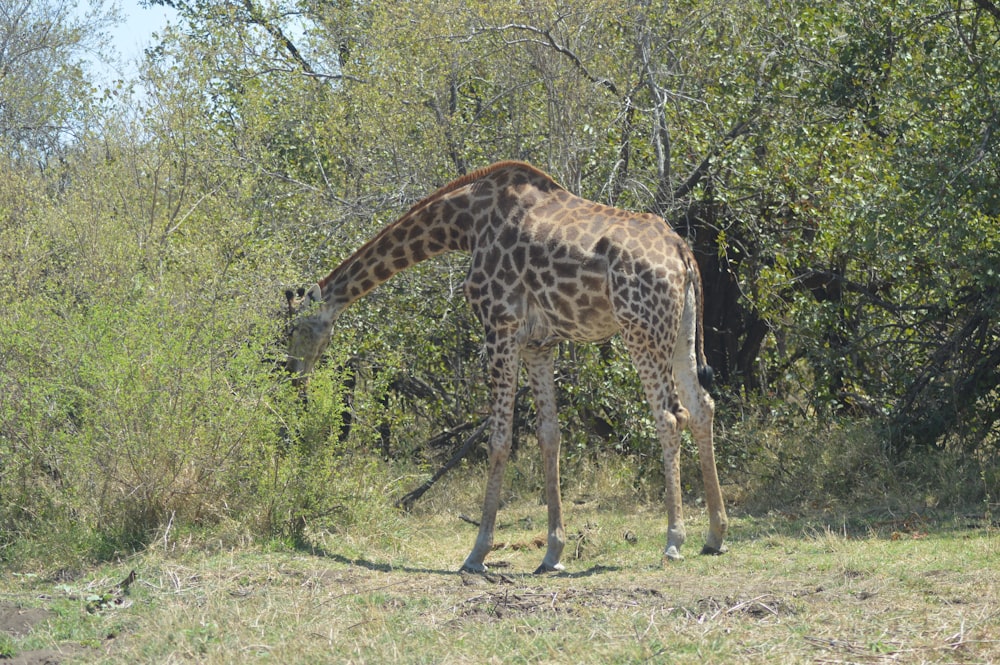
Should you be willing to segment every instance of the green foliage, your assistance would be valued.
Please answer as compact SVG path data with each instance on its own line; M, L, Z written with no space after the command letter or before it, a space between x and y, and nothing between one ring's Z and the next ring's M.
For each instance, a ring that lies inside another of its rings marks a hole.
M1000 214L997 20L986 2L761 2L607 3L592 1L513 3L434 0L399 3L166 1L180 16L150 51L140 78L98 104L77 55L112 17L100 11L79 25L62 16L51 33L66 40L40 44L51 67L9 51L0 84L0 547L61 534L64 549L108 556L180 526L244 523L252 533L298 539L311 527L339 528L388 514L390 480L435 463L437 435L478 422L487 408L479 326L463 301L464 256L446 256L400 275L345 313L304 407L286 377L261 360L281 358L281 291L316 279L415 201L456 176L500 158L529 159L583 196L668 217L696 248L706 287L707 348L719 379L719 463L724 478L771 489L805 476L811 493L844 494L872 457L887 460L876 480L894 489L893 474L915 473L922 483L975 477L966 500L996 496L1000 381ZM616 342L602 348L564 346L556 361L569 464L584 468L611 451L634 461L636 487L655 487L660 452L627 354ZM530 439L531 408L519 400L517 437ZM19 30L29 23L0 25L18 46L40 36ZM810 461L826 455L820 468L844 467L843 475L810 474ZM836 447L856 437L869 442L854 453ZM685 478L695 476L693 455L685 455ZM36 4L32 22L52 7Z
M104 31L117 17L116 11L99 0L89 3L87 8L76 11L62 3L49 0L4 0L0 8L0 139L0 147L5 155L26 163L44 164L62 153L66 138L84 129L90 122L89 114L94 108L94 89L86 73L85 54L101 52L107 41Z

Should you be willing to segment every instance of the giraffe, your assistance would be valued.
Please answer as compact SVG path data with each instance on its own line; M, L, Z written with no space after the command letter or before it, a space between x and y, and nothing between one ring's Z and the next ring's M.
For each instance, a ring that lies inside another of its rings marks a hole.
M466 297L483 326L492 400L486 487L478 536L461 569L484 573L486 557L492 546L504 470L511 450L513 412L520 362L525 366L537 411L537 438L543 460L548 518L547 550L537 573L562 570L561 556L565 543L559 476L559 432L554 380L553 349L560 341L599 342L620 334L635 366L654 417L663 456L666 481L667 535L664 560L680 560L685 535L680 486L679 454L681 429L689 427L698 446L710 525L702 554L722 554L727 521L713 450L713 401L706 389L713 375L703 356L703 287L692 251L661 217L625 211L576 197L532 165L507 160L463 176L422 199L299 297L286 291L289 306L296 314L289 340L287 368L300 388L328 344L336 317L346 307L409 266L446 252L463 251L472 256L464 287Z

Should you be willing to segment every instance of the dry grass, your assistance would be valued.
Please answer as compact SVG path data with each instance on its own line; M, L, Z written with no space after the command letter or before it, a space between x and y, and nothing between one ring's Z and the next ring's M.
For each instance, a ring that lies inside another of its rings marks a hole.
M161 541L144 554L58 582L48 570L38 576L6 575L1 588L6 604L50 608L54 613L28 633L6 638L6 653L45 649L87 662L224 663L263 660L284 663L347 662L467 663L556 662L939 663L1000 661L1000 538L989 524L970 525L884 520L853 536L836 522L784 515L734 519L730 553L719 558L694 555L707 522L695 510L689 517L689 556L684 562L662 566L663 517L650 507L609 508L596 501L568 504L567 528L571 537L564 575L528 576L540 560L544 513L536 499L520 498L504 509L490 575L472 576L456 574L476 531L457 518L456 509L395 518L348 533L314 533L314 552L244 547L212 550L204 544ZM125 594L114 586L132 570L138 575Z

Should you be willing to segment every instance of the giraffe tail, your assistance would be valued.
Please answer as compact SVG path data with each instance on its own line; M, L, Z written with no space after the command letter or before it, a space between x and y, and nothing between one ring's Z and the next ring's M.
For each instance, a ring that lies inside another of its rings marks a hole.
M709 389L714 381L714 370L708 363L705 355L704 346L704 295L703 284L698 266L692 254L688 256L688 268L695 294L695 347L698 379L703 388Z
M697 374L700 383L706 390L710 389L714 382L714 371L712 367L707 364L703 364L698 367Z

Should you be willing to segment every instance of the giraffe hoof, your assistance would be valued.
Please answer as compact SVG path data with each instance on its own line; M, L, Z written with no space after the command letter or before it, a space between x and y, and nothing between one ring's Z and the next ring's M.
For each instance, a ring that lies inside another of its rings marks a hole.
M487 572L488 568L484 563L471 563L466 561L462 566L458 572L462 573L483 574Z
M552 572L559 572L565 570L564 564L558 563L553 565L547 564L543 562L533 573L535 575L539 575Z
M727 545L721 545L718 547L713 547L707 544L702 548L701 553L703 555L711 555L716 556L721 555L729 551Z
M682 561L684 558L680 553L678 548L675 546L669 546L664 553L664 559L667 561Z

